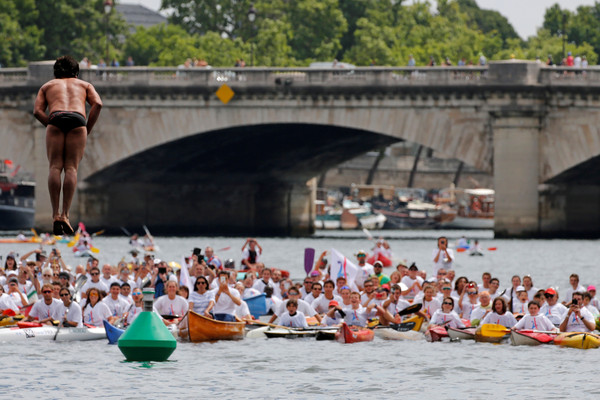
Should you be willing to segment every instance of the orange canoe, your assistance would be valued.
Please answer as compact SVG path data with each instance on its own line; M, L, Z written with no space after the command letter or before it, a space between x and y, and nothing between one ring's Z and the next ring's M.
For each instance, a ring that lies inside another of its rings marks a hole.
M218 321L206 317L192 311L189 311L179 325L179 336L184 339L196 342L223 340L232 340L243 339L244 335L245 322L228 322Z
M374 331L369 329L356 327L349 327L344 321L335 336L336 340L342 343L353 343L367 341L372 341L374 337Z

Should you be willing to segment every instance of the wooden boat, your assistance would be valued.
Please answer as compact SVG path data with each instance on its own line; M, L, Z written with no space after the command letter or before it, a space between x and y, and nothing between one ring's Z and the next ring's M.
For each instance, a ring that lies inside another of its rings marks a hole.
M221 340L236 340L244 338L244 334L245 322L230 322L218 321L203 316L193 311L189 311L179 324L179 337L193 342L197 342Z
M451 339L468 340L475 340L475 334L476 328L469 327L467 328L458 328L448 327L448 335Z
M568 332L557 335L554 339L554 344L559 345L565 347L569 347L583 349L589 349L596 348L600 347L600 336L586 332Z
M510 336L510 332L503 335L502 334L498 335L491 336L485 335L482 332L482 325L481 325L476 329L474 339L475 337L475 341L480 342L499 343Z
M357 327L349 327L344 321L335 335L335 339L341 343L352 343L368 341L372 341L374 337L374 331L369 329Z
M426 340L430 342L441 341L441 339L449 336L447 331L445 327L438 325L429 325L425 333L425 336Z
M552 334L537 332L530 330L521 330L519 331L512 331L510 336L511 344L516 346L520 345L524 345L535 346L543 344L552 344L557 334Z
M375 331L375 335L383 339L390 340L409 340L411 341L422 340L424 337L423 333L413 330L404 331L400 331L387 327L378 327Z
M104 328L100 327L96 327L90 328L86 327L80 328L61 328L57 336L56 333L58 328L51 326L46 326L42 327L28 328L23 329L15 328L0 329L0 342L9 342L31 340L53 340L56 335L56 341L79 341L96 340L106 338L106 332Z

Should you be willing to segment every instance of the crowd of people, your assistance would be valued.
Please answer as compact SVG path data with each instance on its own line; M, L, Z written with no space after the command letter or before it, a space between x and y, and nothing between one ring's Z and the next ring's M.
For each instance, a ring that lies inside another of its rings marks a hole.
M292 283L285 271L266 267L262 260L263 249L255 238L250 238L242 245L241 270L236 270L234 259L221 261L212 247L195 248L182 265L161 260L148 253L141 257L138 248L132 248L129 260L100 266L99 260L91 256L85 266L79 264L73 272L64 262L57 248L49 255L37 248L18 258L12 253L8 254L0 278L0 313L8 308L18 313L31 306L28 319L46 323L62 322L65 326L102 325L103 318L112 323L131 324L142 310L143 287L154 287L155 311L162 316L165 324L177 323L188 310L222 321L253 320L244 300L265 293L271 316L270 321L289 327L306 327L308 317L323 325L332 326L345 321L348 325L366 326L375 322L384 325L402 322L402 311L412 304L422 304L418 314L431 323L454 327L492 323L515 329L526 327L530 329L573 331L591 331L595 329L600 307L594 286L581 287L577 273L570 276L570 287L560 295L555 288L536 288L530 275L512 277L510 286L503 290L499 280L485 271L479 281L456 275L453 266L455 256L446 237L440 237L431 256L432 273L430 277L414 263L400 262L387 275L381 262L367 263L367 252L360 250L355 254L358 273L351 279L343 274L333 274L325 250L302 282ZM389 244L381 238L373 250L379 249L391 257ZM73 293L82 276L86 277L80 293ZM132 236L132 243L139 239ZM36 294L42 295L36 302Z

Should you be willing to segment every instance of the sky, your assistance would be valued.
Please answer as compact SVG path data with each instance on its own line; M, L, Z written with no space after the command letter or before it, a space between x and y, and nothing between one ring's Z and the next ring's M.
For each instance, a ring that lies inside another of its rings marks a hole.
M498 11L507 18L514 27L518 34L524 39L535 34L538 28L542 25L545 12L545 10L554 4L559 3L561 8L573 11L579 6L584 5L593 5L595 0L476 0L479 6L484 9L490 9ZM157 11L160 8L161 0L118 0L119 3L140 4ZM417 0L408 0L411 1L419 1Z

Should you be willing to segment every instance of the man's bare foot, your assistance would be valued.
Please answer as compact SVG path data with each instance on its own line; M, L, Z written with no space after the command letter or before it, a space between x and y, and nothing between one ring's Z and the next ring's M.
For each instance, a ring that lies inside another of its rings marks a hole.
M64 217L63 216L60 220L64 234L69 235L73 235L74 233L74 231L69 222L68 218Z
M54 220L53 225L53 234L57 236L63 235L63 228L62 221L58 220Z

